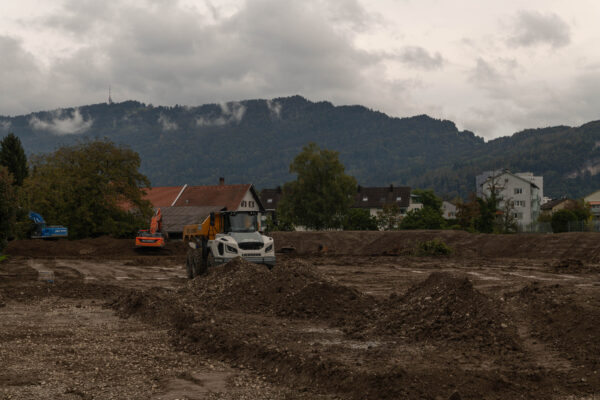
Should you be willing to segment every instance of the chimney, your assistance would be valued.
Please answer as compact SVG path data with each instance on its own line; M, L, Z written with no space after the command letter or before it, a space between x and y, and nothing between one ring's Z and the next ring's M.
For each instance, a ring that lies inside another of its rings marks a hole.
M393 184L390 184L389 191L392 192L393 192L394 189Z
M220 177L219 180L219 185L221 185L221 186L225 184L225 180L224 177Z

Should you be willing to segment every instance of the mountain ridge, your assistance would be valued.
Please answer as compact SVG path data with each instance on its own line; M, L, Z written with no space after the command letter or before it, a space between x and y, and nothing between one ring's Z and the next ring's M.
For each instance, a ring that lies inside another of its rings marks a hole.
M360 105L336 106L327 101L312 102L300 95L270 99L253 99L233 102L205 104L197 106L155 106L132 100L112 104L102 103L37 112L16 116L0 116L0 136L12 132L19 136L28 154L50 152L58 146L92 138L106 138L136 150L142 159L141 171L148 176L154 186L215 183L222 175L231 183L251 182L260 188L276 186L295 178L287 172L292 158L309 142L316 142L320 147L338 151L348 173L356 177L359 184L366 186L409 185L414 187L431 188L448 198L459 196L465 197L475 189L474 176L482 171L497 168L508 168L516 172L529 171L545 177L545 192L552 196L580 196L600 185L600 175L595 173L596 160L600 159L600 121L592 121L577 127L561 126L526 129L512 135L486 141L469 130L459 130L453 121L433 118L424 114L408 117L393 117Z

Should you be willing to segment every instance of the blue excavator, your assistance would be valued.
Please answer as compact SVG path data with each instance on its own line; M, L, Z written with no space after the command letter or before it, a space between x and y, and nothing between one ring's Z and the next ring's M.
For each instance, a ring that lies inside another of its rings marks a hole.
M29 213L29 217L33 222L32 231L31 229L30 238L35 239L51 239L68 238L68 230L65 226L56 225L48 226L43 218L40 214L30 211Z

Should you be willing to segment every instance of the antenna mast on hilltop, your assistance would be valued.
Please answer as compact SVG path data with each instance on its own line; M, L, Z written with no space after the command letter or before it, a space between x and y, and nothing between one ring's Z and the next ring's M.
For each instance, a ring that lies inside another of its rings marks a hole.
M109 90L108 103L109 105L113 104L113 101L111 95L111 87L109 84Z

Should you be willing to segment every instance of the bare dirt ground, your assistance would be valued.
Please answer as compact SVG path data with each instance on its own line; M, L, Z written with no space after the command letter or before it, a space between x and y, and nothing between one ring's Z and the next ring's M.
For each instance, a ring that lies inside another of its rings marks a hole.
M128 241L105 238L74 242L12 242L7 250L11 259L0 264L0 394L1 399L271 399L600 399L600 234L497 236L467 234L463 232L329 232L325 233L274 233L278 248L294 249L291 254L280 254L274 270L237 260L190 281L184 278L185 247L180 243L171 243L167 252L136 253ZM417 242L439 237L455 249L453 256L432 258L409 256Z

